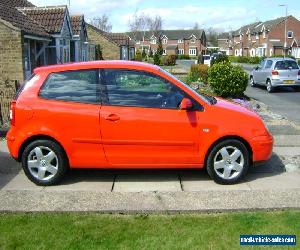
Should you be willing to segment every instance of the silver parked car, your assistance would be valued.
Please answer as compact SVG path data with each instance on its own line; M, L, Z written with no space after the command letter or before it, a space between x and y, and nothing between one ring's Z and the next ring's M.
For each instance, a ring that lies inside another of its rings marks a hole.
M299 67L296 61L290 58L267 58L262 60L259 66L255 67L252 71L250 75L250 84L253 88L257 85L265 85L269 93L273 92L276 87L281 86L292 86L296 88L300 87L300 72Z

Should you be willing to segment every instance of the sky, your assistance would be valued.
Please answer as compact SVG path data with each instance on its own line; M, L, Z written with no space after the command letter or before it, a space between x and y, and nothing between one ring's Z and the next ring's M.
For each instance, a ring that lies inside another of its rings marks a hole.
M91 20L100 16L104 13L108 15L111 23L113 32L124 32L129 30L128 23L135 12L140 13L144 13L152 17L156 15L161 15L163 22L163 29L191 29L197 21L200 28L207 29L211 27L223 31L234 30L246 24L257 21L263 21L268 20L282 16L285 16L285 7L280 7L279 4L288 4L288 14L294 16L300 20L300 0L206 0L116 0L28 0L37 6L69 5L70 1L70 14L84 14L86 21Z

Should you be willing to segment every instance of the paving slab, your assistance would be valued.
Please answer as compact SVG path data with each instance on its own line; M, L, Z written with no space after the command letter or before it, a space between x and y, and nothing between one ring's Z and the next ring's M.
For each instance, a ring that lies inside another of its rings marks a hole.
M278 147L278 146L289 147L300 147L300 135L275 135L274 138L274 145Z
M149 192L153 191L158 192L172 192L181 191L181 186L178 174L167 173L155 174L148 173L142 174L125 174L117 175L114 185L113 190L115 192Z
M1 190L41 190L44 188L36 185L30 181L29 180L22 171L16 175L13 174L3 175L0 176L0 188L2 182L2 186ZM4 184L5 182L5 186Z
M275 147L277 146L273 147L273 153L276 153L277 155L288 156L293 156L300 155L300 147Z
M87 191L110 192L112 191L115 175L105 171L97 170L91 170L87 169L85 170L76 170L70 171L59 185L46 187L45 186L44 190L49 191Z
M188 173L186 174L180 174L183 192L184 191L190 192L195 191L215 191L224 190L222 191L231 190L250 190L249 184L245 183L241 183L233 185L220 185L211 180L207 175L208 174L201 174L203 175L197 174Z
M275 190L300 189L300 171L297 171L293 172L287 172L276 175L274 175L267 173L251 173L246 176L245 179L251 190Z

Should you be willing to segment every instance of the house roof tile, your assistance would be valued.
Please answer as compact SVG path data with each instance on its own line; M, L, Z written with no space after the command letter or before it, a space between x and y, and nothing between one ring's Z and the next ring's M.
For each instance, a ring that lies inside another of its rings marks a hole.
M31 7L19 8L19 10L23 12L27 17L33 20L34 20L44 27L48 33L60 33L63 24L65 13L68 7L64 6L48 6L46 7Z
M84 23L84 16L82 15L74 15L70 17L71 21L72 28L73 32L73 35L80 35L81 30Z
M16 1L12 1L11 0L10 5L5 3L1 0L0 3L0 18L25 32L25 33L44 37L49 37L49 35L43 27L35 21L25 15L16 8L13 4L15 4L19 5L20 4ZM26 4L27 1L21 1L19 2L24 2Z

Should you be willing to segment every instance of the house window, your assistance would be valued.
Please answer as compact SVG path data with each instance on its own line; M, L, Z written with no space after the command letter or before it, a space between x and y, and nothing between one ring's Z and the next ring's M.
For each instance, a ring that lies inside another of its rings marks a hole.
M249 42L251 39L251 34L249 32L248 37Z
M184 49L178 49L178 53L179 55L183 55L184 53Z
M288 31L287 34L288 39L289 38L293 38L293 31Z
M237 48L235 51L235 56L239 56L239 50Z
M167 39L163 39L162 42L163 44L167 44L168 40Z
M256 40L260 39L259 38L259 35L257 33L256 35Z
M189 55L195 56L196 54L197 56L197 49L195 48L190 48L189 51Z
M183 43L183 40L182 39L178 39L178 43Z
M242 39L242 34L240 34L240 42Z
M166 49L163 49L163 55L164 55L168 54L166 53Z
M266 33L267 32L263 31L263 36L264 40L266 37Z
M138 40L137 39L136 44L140 44L140 41Z
M191 43L195 43L195 39L191 39Z
M157 42L157 40L155 39L151 39L150 43L152 44L156 44Z

